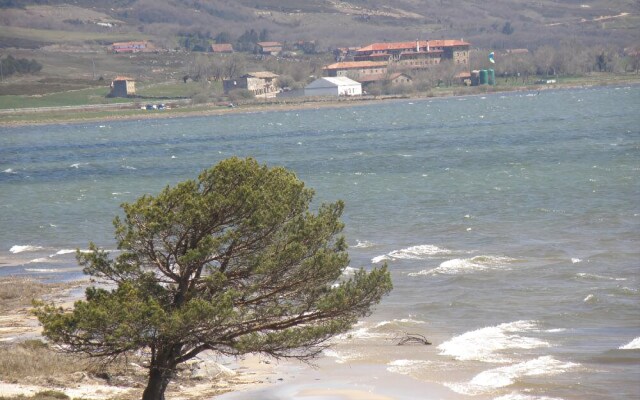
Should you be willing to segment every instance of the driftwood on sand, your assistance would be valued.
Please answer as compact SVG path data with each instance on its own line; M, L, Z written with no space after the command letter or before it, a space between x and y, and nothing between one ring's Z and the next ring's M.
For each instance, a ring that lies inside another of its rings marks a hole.
M406 332L401 335L398 335L393 339L397 341L396 345L414 344L431 345L427 338L422 335L418 334L406 333Z

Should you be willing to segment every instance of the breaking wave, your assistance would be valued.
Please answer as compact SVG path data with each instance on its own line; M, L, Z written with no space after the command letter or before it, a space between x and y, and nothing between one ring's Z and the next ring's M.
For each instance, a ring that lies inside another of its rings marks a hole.
M640 349L640 337L637 337L627 344L620 347L619 348L619 349L624 350L629 350Z
M521 333L538 331L536 321L514 321L516 322L505 323L495 326L482 328L477 330L467 332L461 335L454 337L438 346L441 355L451 356L457 360L464 361L478 361L500 363L507 363L512 361L507 357L500 353L505 350L522 349L529 349L545 347L550 347L549 343L536 338L521 335Z
M403 249L395 250L383 255L372 258L372 263L378 263L386 260L403 259L420 260L428 258L435 255L450 254L451 250L440 248L434 245L418 245Z
M436 268L408 274L409 276L430 275L440 274L445 275L454 275L492 270L507 270L511 268L507 265L514 261L512 258L499 256L486 256L482 255L467 259L452 259L443 262Z
M478 395L490 392L494 390L512 385L524 377L533 376L548 376L561 374L570 370L574 369L581 364L560 361L550 356L542 356L535 359L507 366L492 369L484 371L477 375L469 383L446 383L445 385L457 393L468 395Z
M9 251L14 254L24 252L38 251L44 248L40 246L26 245L15 245L11 247Z

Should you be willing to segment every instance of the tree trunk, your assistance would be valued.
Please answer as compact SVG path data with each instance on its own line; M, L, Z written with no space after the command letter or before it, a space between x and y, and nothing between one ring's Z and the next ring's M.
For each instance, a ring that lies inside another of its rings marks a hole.
M174 370L167 368L153 367L150 369L148 383L143 393L142 400L165 400L165 391L171 379Z

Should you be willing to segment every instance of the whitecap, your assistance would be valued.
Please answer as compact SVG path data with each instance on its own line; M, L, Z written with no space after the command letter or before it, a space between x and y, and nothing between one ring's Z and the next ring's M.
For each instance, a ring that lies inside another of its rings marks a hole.
M53 269L35 268L25 268L26 273L27 272L44 273L54 273L61 272L61 271L57 269Z
M24 252L28 252L35 251L43 249L44 248L40 246L26 245L15 245L11 247L9 251L14 254Z
M593 294L589 294L584 298L583 302L588 303L592 303L597 302L597 298Z
M13 170L14 169L9 168L4 170L3 169L3 173L12 174L16 174L18 173Z
M465 361L477 361L501 363L505 363L510 361L508 358L500 354L501 351L516 349L529 349L545 347L550 347L550 344L539 339L524 336L517 333L536 331L537 327L536 321L516 321L467 332L441 344L437 347L442 355L450 356L458 360Z
M74 253L77 251L74 249L61 249L54 254L57 255L62 255L67 254Z
M484 371L477 375L469 383L445 383L446 386L458 393L468 395L478 395L491 392L497 389L509 386L515 383L522 378L532 376L549 376L561 374L578 367L580 364L569 362L562 362L550 356L542 356L535 359L507 366L492 369Z
M578 258L571 258L571 262L575 264L575 263L579 263L583 261L582 260Z
M372 259L372 263L377 263L384 260L403 259L410 259L419 260L428 258L435 255L450 254L451 250L440 248L434 245L416 245L418 246L413 246L403 249L391 251L385 255L375 257Z
M357 241L356 245L352 246L352 248L369 248L374 246L375 244L366 240L364 241L357 240L356 243Z
M46 258L35 258L37 259L30 260L29 263L44 263L50 261Z
M376 324L374 328L379 328L384 327L388 325L392 325L400 323L401 324L413 324L417 325L419 324L423 324L427 323L425 321L417 320L409 318L405 318L401 319L396 319L389 321L382 321Z
M427 271L421 271L418 273L410 273L409 276L426 275L440 274L447 275L453 275L477 272L491 270L506 270L510 269L508 264L516 260L508 257L498 256L492 256L482 255L467 259L453 259L442 262L438 267Z
M577 273L576 276L584 279L595 280L607 280L624 281L628 279L624 278L619 278L600 275L588 273Z
M640 349L640 337L637 337L627 344L620 347L618 348L622 350L627 350Z
M387 260L391 260L391 258L386 255L380 255L382 256L377 256L371 259L371 263L376 264Z

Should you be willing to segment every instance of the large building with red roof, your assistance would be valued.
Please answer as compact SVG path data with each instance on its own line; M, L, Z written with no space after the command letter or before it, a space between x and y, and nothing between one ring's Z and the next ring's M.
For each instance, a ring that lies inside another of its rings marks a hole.
M386 74L388 66L394 66L394 69L409 72L429 68L449 59L455 65L468 74L469 69L469 54L470 44L461 40L435 40L421 41L417 41L381 43L374 43L358 49L353 56L353 61L347 62L339 62L325 67L324 69L329 76L339 76L366 77L367 75Z

